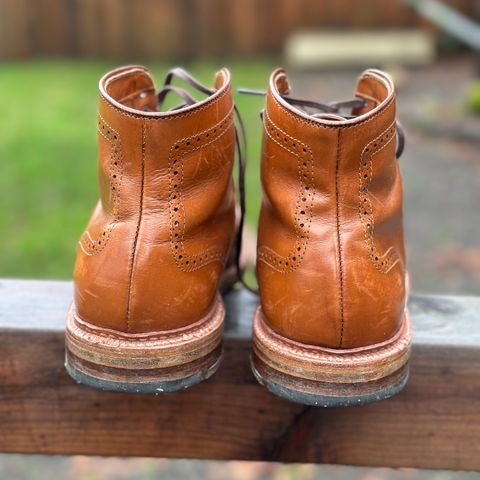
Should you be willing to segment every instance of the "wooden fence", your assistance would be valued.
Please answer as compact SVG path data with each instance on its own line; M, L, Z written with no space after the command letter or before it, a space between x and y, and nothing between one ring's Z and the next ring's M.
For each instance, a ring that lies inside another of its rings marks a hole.
M0 0L0 59L23 58L38 56L99 57L118 59L163 58L265 54L280 53L288 33L299 30L341 28L357 29L366 28L414 27L422 23L417 14L401 0L168 0ZM474 0L451 0L447 2L467 13L475 15Z

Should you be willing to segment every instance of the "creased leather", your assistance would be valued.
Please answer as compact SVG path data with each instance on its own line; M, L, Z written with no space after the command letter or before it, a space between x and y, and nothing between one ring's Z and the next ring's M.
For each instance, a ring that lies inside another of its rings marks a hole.
M261 168L263 195L259 226L257 269L262 309L269 324L281 335L306 344L345 349L372 345L389 339L398 331L404 318L406 297L405 278L405 257L402 217L402 181L395 153L395 94L392 80L384 73L374 70L365 71L357 84L356 95L366 99L368 105L354 113L358 117L341 121L313 118L292 106L279 96L289 92L288 80L283 69L277 69L271 76L265 112Z
M232 175L234 147L233 105L229 72L225 69L218 72L215 81L216 91L212 96L192 106L169 112L156 112L155 85L145 67L132 66L114 70L103 77L100 82L98 137L99 147L98 171L99 175L100 200L80 240L74 272L75 293L74 300L79 317L93 325L129 333L141 333L168 330L187 326L204 317L212 307L225 261L235 233L235 202Z

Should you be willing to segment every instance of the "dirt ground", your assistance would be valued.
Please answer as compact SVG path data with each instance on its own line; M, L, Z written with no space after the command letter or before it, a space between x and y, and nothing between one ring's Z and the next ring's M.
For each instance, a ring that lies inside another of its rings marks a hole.
M480 118L467 113L465 106L466 93L477 66L473 57L443 60L429 69L408 71L392 68L399 85L398 115L407 131L407 147L400 161L404 180L405 202L405 227L412 283L414 291L444 294L480 295ZM378 469L320 466L285 466L274 464L227 462L178 461L143 459L107 459L76 457L56 457L0 455L0 478L9 480L46 479L57 478L89 480L200 478L242 480L271 478L280 480L317 478L321 475L331 479L358 479L369 480L479 478L479 474ZM357 72L295 73L291 75L294 92L299 96L325 101L350 98Z

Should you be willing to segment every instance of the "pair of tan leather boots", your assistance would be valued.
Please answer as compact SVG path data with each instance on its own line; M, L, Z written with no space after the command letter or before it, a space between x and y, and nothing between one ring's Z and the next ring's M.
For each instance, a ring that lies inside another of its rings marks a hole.
M136 65L113 70L100 79L98 127L100 200L80 240L74 276L75 298L67 319L66 366L71 376L79 382L104 389L146 393L169 392L189 387L213 374L220 364L225 309L218 290L234 249L240 221L235 205L235 191L232 175L238 133L235 126L230 72L224 68L215 75L212 88L205 88L181 68L170 71L158 93L147 69ZM396 122L394 85L388 75L378 70L366 70L356 85L355 100L326 104L292 98L284 69L276 69L270 78L263 118L264 132L261 165L263 197L258 234L257 269L260 303L253 322L252 368L257 379L275 394L300 403L323 406L356 405L390 397L402 388L407 381L411 331L406 305L407 292L402 217L402 185L397 161L402 145ZM166 111L162 107L168 94L180 97L181 104ZM171 83L177 77L190 84L189 90ZM205 97L199 100L191 93L192 87Z

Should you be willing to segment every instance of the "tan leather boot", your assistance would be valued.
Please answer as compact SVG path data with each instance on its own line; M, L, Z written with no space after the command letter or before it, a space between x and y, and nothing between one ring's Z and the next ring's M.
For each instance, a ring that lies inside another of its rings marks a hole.
M130 66L109 72L100 81L98 125L100 200L80 240L74 274L74 302L68 315L66 341L66 366L71 376L79 382L106 389L145 392L172 391L192 385L213 374L220 359L224 307L218 292L219 283L235 232L235 202L232 175L235 144L234 115L229 70L223 69L217 73L211 91L199 85L184 71L177 68L168 74L163 88L157 97L151 76L144 67ZM171 85L174 76L180 76L209 96L198 102L187 91ZM182 105L169 111L159 111L158 105L170 91L181 96Z
M257 269L262 303L255 315L253 368L258 379L274 393L300 403L327 406L356 405L390 397L401 389L407 381L411 331L406 305L407 292L402 217L402 182L396 158L397 134L394 84L386 74L376 70L365 71L357 84L354 101L329 106L291 99L286 74L281 68L272 73L264 116L264 135L262 165L263 200L259 228ZM349 107L349 114L343 114L340 107Z

